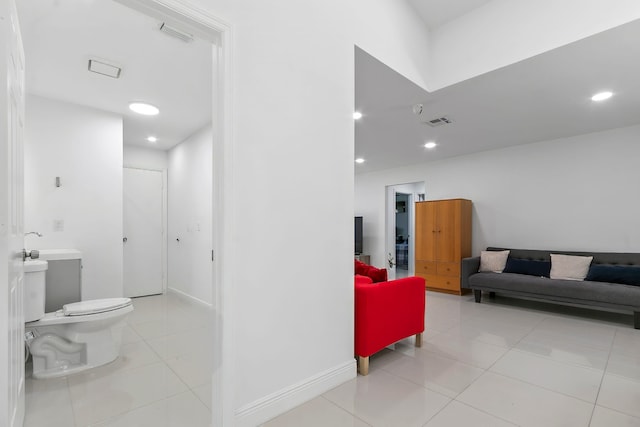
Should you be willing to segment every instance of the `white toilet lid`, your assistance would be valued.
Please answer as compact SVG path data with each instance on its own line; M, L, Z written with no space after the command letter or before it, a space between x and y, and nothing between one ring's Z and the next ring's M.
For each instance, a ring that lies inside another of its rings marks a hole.
M62 311L65 316L75 316L100 313L115 310L132 304L131 299L129 298L108 298L106 299L100 299L83 301L67 304L64 305Z

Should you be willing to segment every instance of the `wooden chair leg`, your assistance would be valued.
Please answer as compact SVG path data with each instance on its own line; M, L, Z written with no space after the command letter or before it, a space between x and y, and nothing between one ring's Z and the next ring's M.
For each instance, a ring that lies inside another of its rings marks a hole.
M369 367L369 357L364 357L358 356L358 373L364 376L368 375Z
M423 335L423 333L419 333L415 335L415 347L422 347Z

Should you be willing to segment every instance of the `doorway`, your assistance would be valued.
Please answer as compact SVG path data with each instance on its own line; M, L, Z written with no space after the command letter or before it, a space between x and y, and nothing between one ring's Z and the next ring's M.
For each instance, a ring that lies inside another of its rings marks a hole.
M201 10L182 3L169 5L159 0L123 0L118 2L153 17L179 23L187 27L194 29L193 33L210 42L213 55L212 94L214 102L211 115L213 134L210 140L213 146L213 157L214 173L211 195L215 202L213 211L209 215L213 225L210 234L215 237L213 248L218 256L207 258L214 273L211 285L213 290L215 318L221 320L230 317L231 310L230 295L231 280L221 280L231 273L224 267L231 264L231 251L225 251L230 245L231 239L229 227L224 226L231 217L232 203L227 203L231 195L230 177L231 125L230 120L231 86L229 70L230 46L229 27L214 17ZM214 364L212 410L213 425L229 425L233 417L233 405L228 393L221 392L231 389L231 381L230 364L222 362L230 359L233 352L232 344L229 339L231 322L218 321L212 325L214 347L213 356ZM9 210L19 208L9 200ZM3 309L0 315L5 316L7 310ZM2 103L7 105L7 100L3 98ZM118 240L123 236L117 236Z
M396 278L407 277L409 274L409 256L408 254L409 240L413 238L413 233L410 232L410 226L413 222L412 212L410 208L413 203L413 195L409 193L404 193L396 192L395 225L395 242Z
M388 274L390 280L414 275L415 269L415 259L414 255L415 245L414 233L415 227L415 202L425 199L425 186L424 182L405 183L386 186L385 243Z

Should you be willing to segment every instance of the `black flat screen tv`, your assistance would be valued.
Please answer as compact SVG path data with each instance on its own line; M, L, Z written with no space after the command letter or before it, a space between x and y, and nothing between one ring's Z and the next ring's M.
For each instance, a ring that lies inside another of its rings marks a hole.
M355 216L355 254L360 255L363 250L363 216Z

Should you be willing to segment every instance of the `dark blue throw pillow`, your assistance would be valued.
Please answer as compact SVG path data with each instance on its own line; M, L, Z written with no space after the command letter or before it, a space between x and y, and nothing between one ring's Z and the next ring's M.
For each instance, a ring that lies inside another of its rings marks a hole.
M508 257L504 272L505 273L513 273L543 277L550 277L551 261L543 261L520 259Z
M615 283L640 286L640 266L627 266L598 264L592 264L585 280L592 281Z

